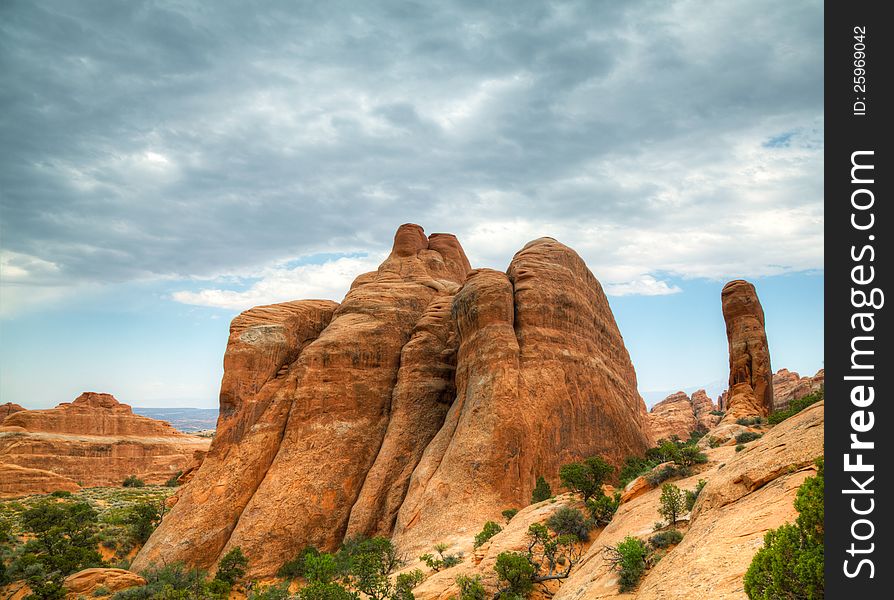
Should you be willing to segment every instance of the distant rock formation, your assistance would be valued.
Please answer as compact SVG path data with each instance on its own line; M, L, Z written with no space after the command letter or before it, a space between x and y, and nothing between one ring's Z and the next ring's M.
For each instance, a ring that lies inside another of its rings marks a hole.
M20 477L20 484L1 485L4 496L19 495L77 487L120 485L127 475L135 475L149 483L163 483L191 462L195 450L207 449L210 440L180 433L166 423L133 414L130 406L120 403L110 394L86 392L70 403L63 403L52 409L40 410L22 410L11 413L0 422L0 462L9 473L15 467L28 469L27 476Z
M688 439L691 433L698 430L706 431L720 422L720 416L710 413L718 409L707 395L704 388L693 393L690 398L684 391L676 392L653 406L649 414L649 423L653 441L657 443L660 439L668 440L674 435L683 440Z
M229 549L238 546L250 557L250 576L269 576L306 544L334 550L347 535L391 535L401 552L410 554L458 533L460 546L471 548L473 536L487 519L499 519L503 509L527 505L538 474L557 486L559 465L597 453L617 464L650 446L645 406L636 391L636 375L601 286L575 252L550 238L536 239L515 255L507 273L484 269L473 272L456 237L446 234L425 235L420 226L409 224L398 228L391 253L377 271L357 277L343 303L300 301L252 309L233 319L227 348L218 429L207 458L179 495L177 503L132 563L136 571L162 559L210 567Z
M745 280L734 280L724 286L721 293L722 307L728 339L730 372L728 393L724 401L725 421L734 421L739 418L757 416L767 416L774 408L772 371L765 329L764 313L753 285Z
M22 411L27 410L20 405L10 402L6 402L8 403L0 404L0 423L8 416L13 413Z
M783 410L787 409L791 401L802 398L819 390L824 386L824 369L820 369L814 376L801 377L798 373L785 369L781 369L773 375L774 410Z

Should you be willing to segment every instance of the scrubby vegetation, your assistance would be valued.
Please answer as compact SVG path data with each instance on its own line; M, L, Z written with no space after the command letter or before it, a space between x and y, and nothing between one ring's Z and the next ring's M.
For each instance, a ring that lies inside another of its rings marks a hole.
M456 583L459 588L460 592L459 600L485 600L487 596L486 591L479 576L470 577L463 575L456 577Z
M758 439L762 437L762 434L755 432L748 431L737 434L734 440L739 444L744 444Z
M586 506L590 514L591 519L596 526L603 526L610 523L620 504L621 492L616 492L612 497L602 494L587 501Z
M685 501L684 496L679 487L670 483L665 483L662 487L662 492L659 501L659 507L658 511L661 516L664 517L671 526L675 526L680 515L682 515L685 507Z
M671 440L661 440L657 446L646 451L645 456L641 457L636 456L627 458L620 472L620 485L625 485L637 477L646 474L662 463L673 463L673 465L667 465L660 471L651 474L649 481L650 485L655 486L672 477L687 475L694 465L707 462L707 456L698 449L697 442L705 433L694 434L685 443L674 436Z
M439 543L433 547L438 556L428 553L420 556L420 560L435 572L452 567L458 564L462 561L462 553L446 554L449 547L447 544Z
M141 479L140 479L135 475L130 475L126 477L122 483L122 487L128 487L132 488L137 487L145 487L145 482Z
M789 406L786 410L773 412L768 419L768 423L772 425L778 424L796 414L811 405L824 399L824 387L821 387L819 390L800 399L794 400L790 402Z
M646 569L647 565L646 558L648 554L648 549L643 541L635 537L627 536L616 546L608 546L604 548L604 552L611 566L619 572L619 584L621 592L629 591L635 588Z
M736 424L744 426L748 426L759 425L763 423L762 417L757 416L755 417L744 417L736 419Z
M683 534L679 531L675 529L668 530L657 533L650 538L649 542L652 547L657 549L666 547L677 544L683 539Z
M177 471L166 481L165 486L170 487L175 487L179 486L179 479L183 472L181 471Z
M496 522L488 521L484 525L482 531L475 535L474 542L474 548L478 548L491 539L495 535L503 529Z
M512 520L512 518L520 511L516 508L512 508L501 511L502 516L506 519L507 523Z
M532 498L531 503L534 504L547 500L553 496L550 485L543 476L539 476L536 481L535 487L532 493Z
M686 511L692 511L699 495L707 483L705 479L699 479L694 490L685 490L685 505Z
M799 489L794 504L799 514L794 524L787 524L766 533L763 548L757 552L744 578L744 590L751 600L774 600L780 598L801 598L809 600L818 600L824 598L824 462L821 458L816 461L818 475L806 479Z
M560 535L567 535L572 536L578 540L584 542L589 540L589 532L594 528L594 523L585 517L581 511L571 507L564 506L555 511L546 521L546 527Z
M583 497L584 502L595 496L602 494L602 486L613 473L615 469L601 457L597 456L587 457L584 461L565 464L560 468L559 476L564 486L575 492L580 493Z

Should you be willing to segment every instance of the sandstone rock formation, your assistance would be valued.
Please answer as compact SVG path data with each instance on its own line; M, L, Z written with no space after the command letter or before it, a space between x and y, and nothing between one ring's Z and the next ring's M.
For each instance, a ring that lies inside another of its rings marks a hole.
M65 578L63 585L68 597L77 598L92 595L99 590L109 592L101 595L106 595L130 588L147 584L146 579L130 571L116 568L90 568L72 574Z
M649 423L652 434L653 443L663 439L668 440L675 435L683 440L687 439L691 432L698 430L706 431L715 425L720 421L720 416L710 414L717 409L703 389L695 392L690 397L682 391L674 393L653 406L649 414Z
M650 445L645 407L636 390L635 373L601 287L577 254L549 237L533 241L515 256L507 274L485 269L472 271L455 236L424 233L416 224L399 227L391 254L377 271L358 277L341 305L308 300L252 309L234 319L226 353L218 431L206 460L180 493L177 503L132 564L138 570L162 559L212 567L221 554L238 545L250 558L250 576L268 576L306 544L334 550L346 535L392 535L402 553L410 554L452 536L465 548L486 519L499 519L502 509L527 505L537 476L544 474L557 489L559 465L597 453L618 464L628 455L641 453Z
M742 579L767 530L792 521L798 516L793 504L797 489L805 478L813 474L813 460L823 454L824 405L821 401L784 422L737 454L732 447L708 449L709 462L707 469L693 476L673 482L682 489L693 489L700 478L708 481L695 506L682 542L650 569L635 593L619 594L616 571L612 571L602 552L602 547L614 545L629 534L647 540L658 516L657 511L661 489L653 489L620 506L612 522L600 533L582 562L556 593L555 600L593 600L605 598L626 597L641 600L660 600L672 598L710 598L720 600L745 600Z
M724 401L725 421L734 421L738 418L754 416L767 416L773 409L773 383L769 352L764 324L764 313L753 285L743 280L734 280L724 286L721 293L723 314L725 319L729 350L730 373L728 394Z
M0 463L0 498L6 498L23 496L35 494L46 494L58 490L74 492L79 491L81 488L74 480L43 469L21 467L17 465Z
M802 398L819 390L824 386L824 369L820 369L813 377L801 377L797 372L793 372L786 369L781 369L773 375L774 410L783 410L787 409L791 401Z
M52 409L17 411L7 416L0 424L0 462L8 472L14 465L30 470L21 478L21 486L3 486L6 494L33 493L52 485L61 485L60 489L72 489L71 485L94 486L120 485L127 475L136 475L149 483L162 483L189 464L195 450L207 449L210 440L180 433L164 422L133 414L129 405L119 403L112 395L86 392L70 403L63 403ZM56 482L46 472L56 474Z
M8 416L13 413L22 411L27 410L20 405L10 402L6 402L8 403L0 404L0 423Z

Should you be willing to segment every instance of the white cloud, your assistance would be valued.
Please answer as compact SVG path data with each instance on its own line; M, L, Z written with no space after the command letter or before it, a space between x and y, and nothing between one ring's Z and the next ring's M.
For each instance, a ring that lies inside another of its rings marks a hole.
M654 278L650 276L643 276L635 280L623 283L619 283L609 284L605 286L605 290L608 295L619 296L634 295L653 296L674 294L683 291L677 286Z
M171 297L179 303L237 310L242 310L255 306L299 299L328 299L340 302L348 291L351 283L360 274L376 270L384 256L366 256L362 257L343 257L318 264L306 264L289 268L282 264L271 266L262 270L255 281L245 290L210 288L194 291L176 291Z

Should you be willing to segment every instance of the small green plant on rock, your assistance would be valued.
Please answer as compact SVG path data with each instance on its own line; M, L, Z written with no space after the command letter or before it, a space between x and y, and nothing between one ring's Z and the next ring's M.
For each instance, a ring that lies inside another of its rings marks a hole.
M619 572L619 584L621 592L626 592L635 588L646 569L646 559L648 552L646 545L642 540L632 536L627 536L616 546L606 546L603 550L606 557L612 568Z
M234 547L221 558L218 564L218 568L214 579L225 583L231 586L245 576L246 569L248 565L248 560L242 551L240 547Z
M532 504L542 502L552 497L552 491L550 486L543 476L539 476L536 481L535 487L532 493Z
M587 541L589 538L589 533L594 526L593 522L587 519L580 510L567 506L562 506L547 519L546 526L559 535L569 535L573 536L580 541Z
M460 592L459 600L486 600L487 595L484 587L481 581L481 577L477 575L472 577L460 575L455 580Z
M685 501L682 491L675 485L667 483L662 486L662 492L659 501L660 505L658 510L659 514L665 518L671 526L675 525L685 506Z
M581 494L585 502L594 496L602 493L602 485L612 474L615 469L600 456L592 456L579 463L571 463L564 465L560 468L559 477L565 486L573 491Z
M482 531L477 534L474 539L474 548L478 548L488 541L498 533L502 531L502 528L496 522L488 521L484 525Z
M502 511L502 515L506 520L508 524L512 519L519 511L517 508L511 508Z
M655 548L665 548L672 545L678 544L683 538L683 534L679 531L675 529L671 529L669 530L660 532L655 534L649 539L649 543Z
M452 567L458 564L462 561L462 553L450 554L445 554L449 546L443 543L439 543L434 546L437 556L430 553L420 556L420 560L435 572Z
M736 435L735 439L738 444L744 444L758 439L762 437L762 434L755 432L747 431Z
M694 490L686 490L685 495L685 506L687 512L692 511L699 495L707 483L705 479L700 479L697 484Z

